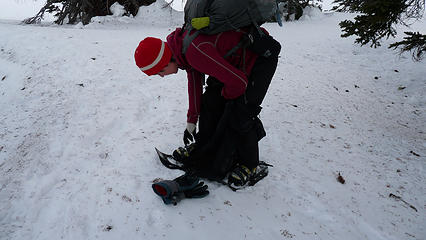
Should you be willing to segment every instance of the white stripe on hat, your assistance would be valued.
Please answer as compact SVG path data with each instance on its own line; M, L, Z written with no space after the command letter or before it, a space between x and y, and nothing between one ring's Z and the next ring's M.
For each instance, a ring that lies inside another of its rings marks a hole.
M144 67L140 67L141 71L145 71L150 69L154 67L159 63L163 56L165 47L165 42L162 41L162 43L160 51L156 59L150 64Z

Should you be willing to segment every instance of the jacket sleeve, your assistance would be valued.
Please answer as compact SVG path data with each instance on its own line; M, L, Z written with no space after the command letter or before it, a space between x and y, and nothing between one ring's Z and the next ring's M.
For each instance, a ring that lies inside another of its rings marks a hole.
M245 92L248 83L247 77L244 72L238 69L226 61L219 53L213 44L209 42L204 42L197 44L191 41L191 45L188 49L185 55L187 60L190 65L198 71L206 74L210 76L214 77L220 81L224 84L222 91L222 96L226 99L234 99L240 96Z
M194 69L189 69L188 71L187 69L188 88L188 92L189 106L187 114L187 122L196 124L198 120L198 117L200 113L201 105L202 86L204 79L204 74Z

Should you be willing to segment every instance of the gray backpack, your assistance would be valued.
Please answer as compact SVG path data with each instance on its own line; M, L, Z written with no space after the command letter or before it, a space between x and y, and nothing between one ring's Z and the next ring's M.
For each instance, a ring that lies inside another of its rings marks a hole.
M183 47L182 52L185 53L192 40L196 38L201 33L211 35L226 31L239 29L251 25L256 27L260 35L264 34L259 27L263 23L270 20L275 16L277 21L281 26L281 18L279 15L277 1L279 0L187 0L184 9L184 19L185 17L184 29L188 31L183 41ZM194 19L200 18L208 16L209 20L205 27L196 29L195 33L189 34L194 28L192 25ZM232 53L227 53L226 56L228 56ZM235 51L238 49L232 49Z

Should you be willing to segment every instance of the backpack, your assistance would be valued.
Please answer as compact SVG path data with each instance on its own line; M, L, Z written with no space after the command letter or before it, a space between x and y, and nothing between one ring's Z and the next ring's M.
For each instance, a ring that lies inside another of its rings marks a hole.
M258 33L262 36L264 33L260 30L259 26L269 20L273 19L274 15L281 27L281 18L278 11L278 0L187 0L184 9L184 17L185 21L183 29L188 31L188 34L184 37L182 53L185 54L187 49L194 38L195 39L200 33L211 35L230 30L235 30L252 25L256 27ZM195 29L195 33L189 34ZM224 56L228 56L232 53L228 53ZM231 49L231 51L235 51L238 49Z

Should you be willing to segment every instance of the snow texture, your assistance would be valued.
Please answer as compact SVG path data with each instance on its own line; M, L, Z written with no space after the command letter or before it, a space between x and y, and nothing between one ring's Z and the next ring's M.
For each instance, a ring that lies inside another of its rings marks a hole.
M379 240L426 239L426 125L426 62L413 62L409 54L398 55L385 47L374 49L353 45L353 38L340 39L339 21L354 16L340 13L319 14L314 13L302 21L285 23L283 29L274 24L263 25L283 46L278 68L264 102L261 116L268 135L260 143L260 159L274 165L267 177L255 186L236 192L216 183L208 182L210 195L203 199L183 201L176 206L166 206L150 187L155 178L173 179L182 173L164 168L157 159L154 146L168 153L181 144L186 117L187 96L185 71L166 78L144 76L135 65L133 55L138 42L149 35L165 39L169 32L182 23L182 14L155 6L143 7L136 18L112 17L97 18L88 26L21 25L16 22L0 21L0 240L75 239L312 239ZM426 32L424 21L412 26L417 31Z
M99 29L103 28L107 29L116 28L118 29L127 28L138 26L142 29L154 27L155 28L159 27L173 29L178 26L182 26L183 22L183 12L177 11L172 8L163 0L158 0L151 5L143 7L141 6L135 18L131 17L104 16L100 17L93 17L90 24L84 28L88 28Z
M116 17L120 17L124 15L125 14L125 10L124 6L121 5L117 2L115 2L115 3L111 5L110 10L113 16Z

